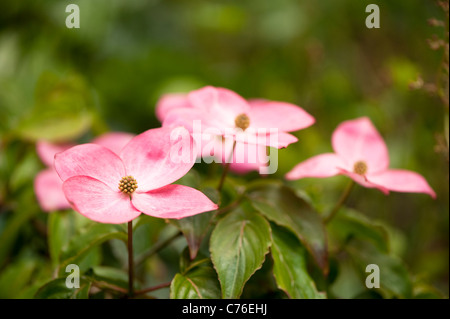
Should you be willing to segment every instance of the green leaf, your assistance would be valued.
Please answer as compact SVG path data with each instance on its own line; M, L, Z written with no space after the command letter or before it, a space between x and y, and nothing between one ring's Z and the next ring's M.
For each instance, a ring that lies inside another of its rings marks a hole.
M49 252L52 262L54 268L59 264L60 256L65 245L67 245L72 234L71 224L72 220L70 214L67 212L54 212L49 214L48 221L48 238Z
M361 271L350 258L346 258L342 258L337 264L337 276L333 282L328 289L329 297L335 299L351 299L361 295L368 291L365 285L365 279L361 275Z
M412 297L412 283L408 272L402 261L397 257L379 251L375 246L365 242L353 241L346 246L346 250L350 253L357 265L363 278L366 278L370 274L365 272L367 265L374 264L378 266L380 270L380 291L383 292L386 298L393 297L404 298L408 299Z
M195 259L203 239L207 232L211 219L214 215L214 212L208 212L192 216L177 220L171 220L170 222L178 228L182 232L185 237L188 244L191 259Z
M299 239L312 255L317 264L321 267L325 274L328 270L328 261L326 236L324 226L320 215L311 208L303 199L299 197L290 189L284 186L278 185L264 185L254 189L247 194L254 208L260 212L270 220L279 225L287 228L294 232Z
M83 78L76 75L71 75L63 78L51 73L44 73L40 78L36 87L35 100L35 104L29 115L24 118L17 128L18 134L27 139L35 140L42 139L56 142L74 139L83 133L90 127L92 118L89 109L93 104L93 100L92 95Z
M33 273L37 266L38 262L34 259L29 256L25 257L22 257L18 260L10 264L5 268L4 268L0 274L0 299L6 299L17 298L19 294L33 278Z
M206 234L212 218L214 217L214 211L192 216L177 220L170 220L170 222L178 228L182 232L186 239L188 244L190 253L190 257L192 260L196 257L202 241ZM201 191L213 201L213 202L218 203L220 196L216 190L209 187L206 188Z
M272 242L271 251L274 263L273 267L273 271L278 287L287 293L289 298L298 299L323 299L325 296L317 291L315 284L309 275L307 269L307 251L295 236L285 229L273 225L272 230Z
M223 298L237 298L241 295L244 285L248 280L262 265L271 243L271 233L269 223L260 215L256 212L249 212L241 210L235 210L219 221L211 235L210 246L211 257L219 278Z
M342 208L333 220L329 223L330 231L337 237L339 242L343 242L349 238L354 237L372 242L380 251L388 252L389 248L388 233L382 226L372 221L365 216L354 210L346 208Z
M37 172L40 168L40 164L35 153L28 150L24 158L17 163L13 166L13 171L9 182L10 186L13 191L17 190L21 187L32 184Z
M81 285L76 294L76 298L74 299L89 299L89 294L92 283L89 281L88 280L85 284Z
M91 280L96 282L105 283L126 289L128 289L128 273L123 270L105 266L95 266L90 269L86 272L85 276Z
M138 256L148 250L157 240L160 234L163 229L167 224L164 219L152 217L144 214L141 214L134 225L133 230L133 245L134 255Z
M80 288L68 288L66 285L66 278L58 278L49 282L39 289L35 295L35 299L86 299L88 298L91 282L86 280L82 277L80 280Z
M414 283L414 290L413 288L414 299L443 299L445 298L444 294L434 287L429 284L425 283Z
M63 262L60 266L59 272L62 276L65 271L65 267L69 264L73 263L76 264L91 250L106 241L112 239L118 239L127 242L127 235L123 228L118 225L96 223L94 224L81 234L73 238L73 239L69 244L68 248L62 255Z
M220 285L217 279L217 275L213 268L209 259L204 259L198 263L196 267L189 267L186 272L176 274L170 286L170 299L219 299L221 295Z
M6 257L12 248L16 240L19 235L23 225L29 222L32 217L38 213L37 209L30 208L22 211L20 206L18 210L13 213L11 218L7 222L4 229L0 235L0 267L7 259ZM25 198L29 199L29 197L25 197Z

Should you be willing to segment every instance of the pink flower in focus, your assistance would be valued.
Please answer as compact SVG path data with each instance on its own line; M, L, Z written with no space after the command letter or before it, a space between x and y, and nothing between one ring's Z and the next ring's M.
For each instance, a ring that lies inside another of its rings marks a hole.
M286 176L287 179L292 180L308 177L317 177L321 178L339 175L347 175L355 181L363 186L370 188L376 188L387 194L391 191L402 192L425 193L436 199L436 195L422 175L411 171L396 169L389 169L389 157L387 148L382 138L368 117L363 117L358 119L346 121L342 123L337 127L332 136L332 145L335 153L328 153L319 155L311 158L295 166Z
M306 128L314 124L315 119L300 107L289 103L257 100L252 102L248 102L233 91L223 88L208 86L188 93L184 99L182 95L165 95L157 105L157 117L164 120L163 126L172 125L182 125L192 130L194 121L201 120L202 130L214 128L223 136L228 134L234 129L233 138L246 143L283 148L296 141L296 137L287 133ZM271 134L275 138L269 138Z
M59 177L53 166L54 158L55 154L66 150L74 146L74 144L54 144L44 141L38 141L37 146L37 153L42 161L48 167L36 175L34 182L34 190L40 206L43 211L48 212L59 210L69 209L70 205L67 200L63 192L62 187L63 182ZM102 135L94 139L92 142L108 148L117 154L134 136L133 134L118 132L110 132Z
M63 182L63 192L73 208L86 217L98 222L115 224L128 222L139 216L141 212L158 218L181 218L217 209L217 205L212 202L201 192L189 187L171 184L186 174L193 167L194 161L174 161L171 157L171 150L174 143L170 138L171 128L160 128L149 130L133 138L122 150L119 155L102 146L93 144L84 144L73 147L55 156L55 168ZM190 145L194 144L190 137Z

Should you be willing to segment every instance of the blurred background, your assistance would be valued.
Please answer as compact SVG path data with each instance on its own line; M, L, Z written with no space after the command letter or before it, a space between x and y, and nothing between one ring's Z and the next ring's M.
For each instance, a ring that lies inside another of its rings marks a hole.
M347 0L311 1L282 0L272 1L248 0L207 1L157 0L81 0L65 1L2 1L0 12L0 295L5 298L27 296L21 289L37 278L48 278L47 250L43 227L47 217L39 208L33 192L33 178L44 166L35 153L35 140L44 139L56 142L83 142L110 130L137 133L160 125L155 116L155 104L162 93L185 92L206 85L226 87L247 98L261 98L290 102L301 106L318 120L313 127L294 133L300 141L279 152L279 169L274 177L281 178L298 162L320 153L331 151L331 134L340 122L362 116L369 116L384 138L390 151L391 167L409 169L422 174L437 193L436 201L425 195L391 193L388 197L375 190L356 187L347 205L392 227L392 240L395 251L405 262L409 271L419 280L423 278L447 297L449 290L449 264L448 77L448 1L387 1L380 2L381 26L378 30L365 27L367 4L377 2ZM307 193L321 212L327 211L336 202L347 182L345 176L326 179L307 179L289 183L294 187ZM66 29L66 5L76 3L80 9L80 29ZM259 177L254 173L241 178L250 180Z

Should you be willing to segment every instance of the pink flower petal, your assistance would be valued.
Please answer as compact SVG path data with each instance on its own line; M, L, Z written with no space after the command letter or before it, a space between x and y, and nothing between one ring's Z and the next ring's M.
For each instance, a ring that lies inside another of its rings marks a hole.
M66 180L63 184L63 190L67 199L71 204L73 208L81 214L90 219L98 222L105 223L117 224L129 222L139 216L140 212L131 205L130 197L117 191L113 191L110 187L98 180L87 176L75 176Z
M97 137L91 142L105 147L109 149L118 155L123 148L135 135L129 133L117 132L110 132Z
M166 94L161 97L156 106L156 115L160 122L163 122L165 118L170 111L174 109L183 108L190 108L192 107L187 98L187 94Z
M436 198L436 194L432 188L428 184L424 177L417 173L411 171L405 170L389 170L375 174L372 174L367 177L369 181L373 183L384 187L389 190L398 192L402 192L423 193L430 195L432 198Z
M51 143L41 140L42 141L38 141L36 147L37 153L42 162L49 167L53 167L54 158L55 154L66 150L73 146L72 144L55 144Z
M346 121L340 124L334 132L332 138L332 142L333 148L337 154L345 161L347 166L352 166L359 161L364 161L367 165L368 173L373 173L382 171L387 169L389 165L389 157L387 148L384 141L368 117L363 117L358 119Z
M213 148L217 153L213 154L217 162L224 164L230 161L230 170L239 174L245 174L254 170L263 172L268 171L264 168L268 165L268 160L265 146L243 143L236 143L232 158L230 157L233 146L233 140L227 140L223 141L220 139L216 139L216 147Z
M308 159L296 165L291 171L286 174L286 179L291 180L295 180L303 178L312 177L322 178L334 176L340 174L341 172L339 168L343 166L343 163L340 157L335 154L331 153L326 153L324 154L318 155Z
M94 144L83 144L71 148L55 156L55 168L62 180L64 181L73 176L89 176L99 180L106 184L112 189L117 189L120 181L126 174L123 163L119 157L110 150L102 146Z
M385 195L389 194L389 190L385 187L381 185L377 184L376 184L371 180L369 180L367 176L360 175L350 171L343 169L341 169L341 174L346 175L353 179L354 181L363 186L367 188L376 188L383 192Z
M223 123L225 127L235 127L235 119L237 115L245 113L246 114L250 111L250 107L247 101L233 91L223 88L217 88L210 86L208 86L203 88L193 91L188 94L188 98L193 107L209 115L211 122L219 120Z
M165 186L177 180L183 176L191 169L195 162L196 150L193 146L193 141L188 131L182 127L175 128L165 127L149 130L137 136L130 141L121 152L121 157L126 165L127 175L132 175L136 180L138 184L138 192L145 192ZM171 141L171 132L176 137L180 134L185 138ZM181 154L177 151L180 150Z
M60 210L69 209L70 205L66 199L62 189L63 182L53 168L49 168L40 172L35 178L34 183L34 188L37 199L40 206L43 211L47 212L51 212L56 210Z
M196 120L200 125L202 131L212 126L223 128L223 124L218 119L210 119L209 114L198 109L188 108L174 108L166 114L161 126L165 127L174 127L183 126L191 132L193 132L194 124Z
M211 201L208 197L201 192L192 188L185 186L172 184L159 189L144 193L133 193L132 203L137 209L148 215L161 218L171 218L178 219L209 211L215 210L219 207Z
M250 128L242 133L237 133L236 140L239 142L251 144L255 144L263 146L268 146L273 147L278 149L285 148L289 145L298 141L297 137L291 134L274 130L275 133L271 132L273 130L263 130L262 132L253 128Z
M250 106L251 106L249 115L250 119L250 124L252 127L263 128L278 128L280 132L288 132L300 130L308 127L314 124L315 119L303 109L293 104L283 102L261 101L250 101Z
M233 155L233 159L230 165L230 170L236 173L241 174L245 174L251 171L257 171L263 174L267 171L266 167L269 163L268 164L269 159L267 153L267 147L259 145L253 144L236 143L236 146ZM231 151L231 149L226 154L228 157ZM229 159L222 157L224 162Z

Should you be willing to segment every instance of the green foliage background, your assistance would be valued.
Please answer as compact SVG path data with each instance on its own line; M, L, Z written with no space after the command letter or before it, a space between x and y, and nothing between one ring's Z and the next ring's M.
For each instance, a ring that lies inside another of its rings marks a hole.
M329 226L329 248L339 253L335 244L345 242L352 236L366 240L391 256L381 258L394 273L394 288L382 297L448 297L449 221L448 122L448 76L442 69L443 49L431 50L428 40L434 36L444 38L448 30L430 25L427 19L449 20L434 1L385 1L378 3L381 10L381 29L366 29L365 6L374 1L332 0L327 1L297 0L259 1L105 0L37 1L9 1L1 4L0 21L0 298L32 298L42 285L56 277L55 270L65 257L78 258L86 280L92 278L126 287L126 273L116 270L127 264L123 230L94 225L74 212L56 212L50 215L40 211L33 190L33 177L44 167L35 153L35 141L40 138L52 140L85 142L102 133L113 130L137 133L160 125L155 116L155 104L162 93L186 91L206 85L227 87L247 98L257 97L292 102L303 107L318 120L313 127L294 133L300 141L279 152L279 170L273 177L281 179L295 164L316 154L331 151L331 133L341 121L368 115L384 137L390 151L391 167L417 171L425 177L437 193L437 201L423 195L391 193L388 197L375 190L356 188L339 218ZM190 275L216 280L205 247L199 249L199 268L184 266L186 239L178 236L175 241L143 263L137 271L143 288L169 280L178 274L172 286L182 285ZM330 260L330 277L327 284L314 267L310 272L319 288L327 287L328 297L347 298L381 296L365 289L357 260L364 264L371 249L357 242L342 256L337 253ZM326 214L338 199L347 182L345 176L326 179L306 179L286 184L311 203L320 214ZM243 297L308 297L287 284L277 289L268 271L275 263L275 276L281 281L283 270L276 254L267 260L244 287ZM152 245L176 234L176 225L143 218L136 232L136 255L143 254ZM273 244L279 248L300 245L299 252L306 254L303 245L270 212L253 203L254 208L271 221ZM215 187L221 166L200 164L182 183ZM98 227L94 233L104 235L99 241L114 238L83 253L68 244L72 237L92 242L88 228ZM65 7L70 3L78 4L81 11L81 29L67 29ZM232 185L245 185L259 176L253 173L245 176L229 178ZM427 83L439 83L437 94L431 84L419 89L410 89L420 76ZM207 281L209 297L221 293L217 282ZM171 297L192 297L192 290L173 290ZM67 297L86 296L87 282L79 292L65 292ZM152 294L158 297L169 297L169 290L163 289ZM292 258L305 270L304 259ZM395 282L404 271L408 280ZM308 285L311 279L295 274ZM43 290L38 296L49 297ZM256 193L249 197L258 201Z

